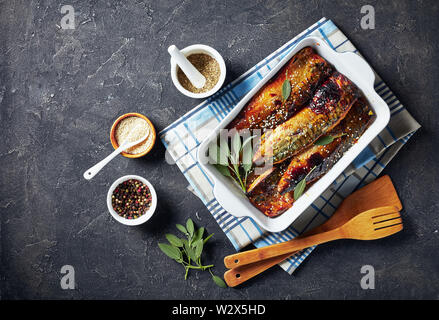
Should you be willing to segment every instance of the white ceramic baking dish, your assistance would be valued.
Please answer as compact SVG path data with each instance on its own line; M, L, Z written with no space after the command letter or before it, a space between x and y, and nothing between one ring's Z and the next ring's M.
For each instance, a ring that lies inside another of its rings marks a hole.
M258 90L270 79L299 51L303 48L309 46L315 49L317 53L332 64L338 71L346 76L358 86L364 94L376 114L376 118L369 128L365 131L356 144L354 144L330 170L315 183L295 202L291 208L278 217L270 218L254 207L232 179L222 176L212 164L200 162L202 167L214 181L214 196L222 207L233 216L238 217L248 216L255 220L261 227L271 232L279 232L291 225L331 184L386 126L390 118L390 112L387 104L376 92L374 88L375 75L371 68L364 59L353 53L338 53L332 49L322 40L316 37L309 37L299 42L293 50L287 55L247 94L215 129L208 138L203 141L198 150L198 159L204 159L208 152L209 144L217 138L220 129L225 128L237 115Z

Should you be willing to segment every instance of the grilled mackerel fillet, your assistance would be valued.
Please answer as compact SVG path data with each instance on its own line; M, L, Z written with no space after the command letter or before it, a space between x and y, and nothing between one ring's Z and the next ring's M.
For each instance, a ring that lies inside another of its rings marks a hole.
M272 129L281 123L285 121L309 102L313 95L315 90L333 71L332 66L315 52L311 47L306 47L298 52L290 61L286 66L282 68L276 76L265 85L258 92L243 109L235 119L229 124L228 129ZM282 86L287 76L291 86L291 94L287 100L283 102L282 95Z
M314 181L325 174L339 159L334 156L330 157L333 153L341 156L345 150L354 144L368 127L373 119L373 113L369 106L364 98L360 98L354 105L351 110L338 126L337 126L327 134L337 138L332 142L324 146L318 145L313 145L302 153L292 158L288 167L282 176L278 184L278 192L287 192L294 189L297 184L315 167L313 171L307 178L307 183Z
M257 164L263 162L265 156L275 163L279 163L301 152L306 148L313 144L319 137L327 133L339 123L346 115L361 94L357 87L345 76L336 71L322 86L318 88L314 96L308 106L304 108L288 120L262 136L258 147L253 158L253 162Z

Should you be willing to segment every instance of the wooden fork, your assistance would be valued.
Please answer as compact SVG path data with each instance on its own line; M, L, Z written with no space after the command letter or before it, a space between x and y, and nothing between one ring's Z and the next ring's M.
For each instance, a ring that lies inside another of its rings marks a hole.
M353 218L341 226L337 228L321 233L302 238L298 238L281 243L243 252L228 256L224 259L224 263L227 268L235 268L262 260L275 257L323 243L335 240L342 239L372 240L386 237L402 230L402 219L396 207L380 207L363 212Z
M389 176L385 175L353 193L345 199L330 219L325 223L295 239L321 233L339 227L360 213L378 207L383 207L388 206L396 208L399 212L402 208L402 205L391 180ZM229 286L233 287L246 281L288 258L299 251L293 251L282 255L259 261L239 267L235 267L225 273L224 278Z

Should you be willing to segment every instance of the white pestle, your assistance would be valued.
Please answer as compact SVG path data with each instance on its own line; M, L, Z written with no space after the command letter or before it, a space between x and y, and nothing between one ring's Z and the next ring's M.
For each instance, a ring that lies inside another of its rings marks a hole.
M175 45L171 45L168 49L169 53L176 63L182 70L189 80L197 89L203 88L206 82L206 79L190 62L179 50Z

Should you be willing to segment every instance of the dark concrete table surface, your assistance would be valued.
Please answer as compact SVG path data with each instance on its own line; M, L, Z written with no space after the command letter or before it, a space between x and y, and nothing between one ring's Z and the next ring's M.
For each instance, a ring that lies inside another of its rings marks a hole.
M0 5L0 125L1 299L172 299L327 299L439 298L439 214L439 131L438 84L439 80L438 29L439 4L436 0L426 1L223 1L64 1L75 9L76 30L64 30L59 27L62 16L60 1L2 1ZM353 42L415 117L423 126L384 171L392 177L404 205L405 230L394 237L374 242L341 241L319 246L292 276L277 267L237 289L220 289L213 284L208 273L192 272L185 282L183 268L162 254L157 246L167 232L174 232L176 223L182 223L189 217L215 235L211 244L206 247L205 261L215 263L217 275L224 272L223 257L235 251L201 201L186 189L187 182L176 166L165 163L163 145L158 141L150 155L137 160L118 157L90 182L82 178L82 172L112 151L109 141L109 129L114 120L124 112L137 111L149 116L159 131L200 102L183 96L172 85L167 47L172 44L182 47L196 43L212 45L224 56L228 71L226 82L230 82L287 41L323 16L332 19ZM124 227L111 218L106 207L106 193L112 182L124 174L140 174L155 185L160 200L157 212L149 223L140 227ZM374 291L360 289L361 267L366 264L374 266L376 279ZM364 30L360 27L361 7L366 4L374 5L376 29ZM71 265L75 268L76 290L63 290L60 285L62 265Z

